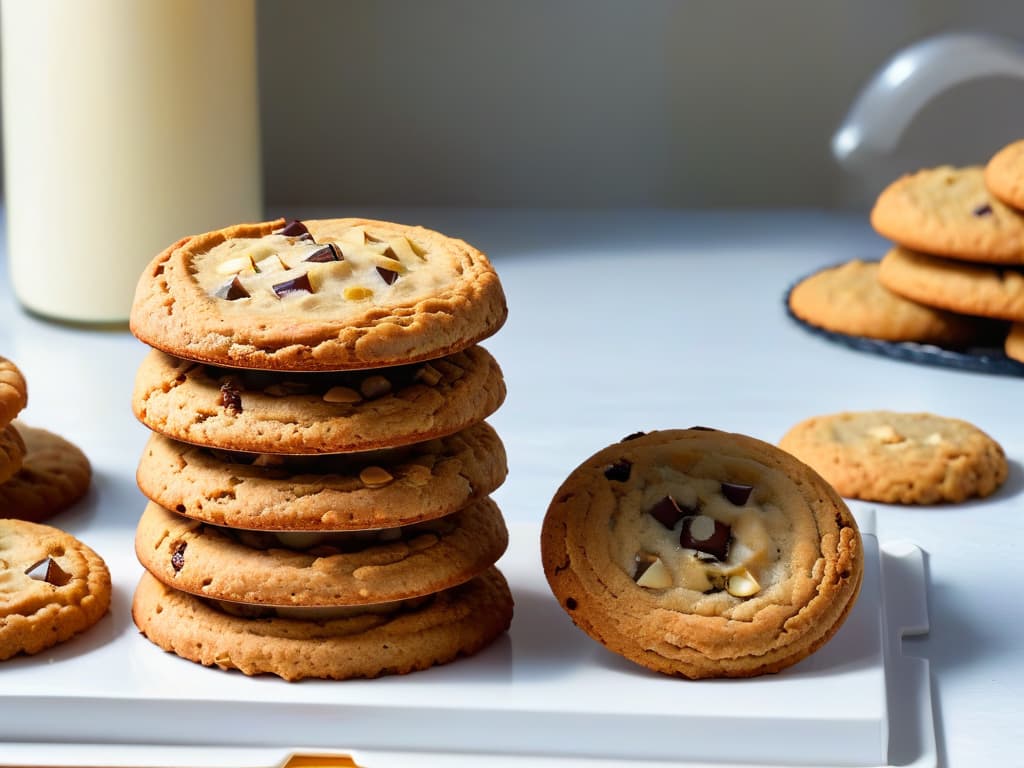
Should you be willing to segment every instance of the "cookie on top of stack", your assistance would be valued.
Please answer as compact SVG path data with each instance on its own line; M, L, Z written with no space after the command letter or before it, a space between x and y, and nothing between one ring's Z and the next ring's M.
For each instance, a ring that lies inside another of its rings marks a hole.
M986 166L957 168L946 166L924 170L899 178L881 193L871 213L871 223L879 233L897 243L882 260L877 279L889 290L917 304L964 315L1012 322L1005 346L1008 357L1024 360L1013 340L1021 331L1014 326L1024 323L1024 196L1020 195L1024 170L1024 142L1016 142L996 154Z
M507 473L504 446L485 419L500 406L506 393L500 366L477 342L498 331L508 313L499 279L485 256L466 243L423 228L357 218L246 224L183 239L156 257L140 278L131 318L132 332L153 348L138 371L133 398L134 413L153 433L138 467L138 484L150 501L137 527L136 552L146 570L134 596L133 617L140 630L157 645L190 660L250 674L273 673L286 679L371 677L411 672L479 651L509 627L512 611L511 592L494 564L508 546L504 520L490 497Z

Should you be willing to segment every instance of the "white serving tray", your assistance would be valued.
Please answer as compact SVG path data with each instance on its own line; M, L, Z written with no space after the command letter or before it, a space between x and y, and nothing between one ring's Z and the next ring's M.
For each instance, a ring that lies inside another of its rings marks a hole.
M860 514L867 565L861 595L842 630L819 652L781 674L748 680L695 682L668 678L632 665L601 647L572 625L549 591L540 566L537 525L512 525L510 549L500 564L513 589L517 609L511 632L478 656L407 676L365 681L287 683L270 676L254 678L202 667L161 651L138 634L129 616L131 593L141 570L123 546L104 548L102 540L115 531L98 531L89 542L107 556L116 588L111 614L86 634L47 653L10 660L0 668L0 765L282 765L293 753L348 754L362 766L493 765L551 765L638 762L661 764L868 766L936 764L927 662L899 654L903 635L927 632L923 557L913 545L877 546L871 510Z

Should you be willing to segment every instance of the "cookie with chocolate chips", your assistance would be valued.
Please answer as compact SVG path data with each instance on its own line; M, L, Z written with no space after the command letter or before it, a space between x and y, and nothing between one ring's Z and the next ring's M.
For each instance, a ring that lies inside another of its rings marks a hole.
M457 585L480 574L496 562L507 546L508 534L499 509L490 499L482 499L449 516L395 528L339 532L251 531L214 526L174 514L151 502L138 523L135 543L138 560L154 576L172 588L217 600L275 606L350 606L394 601L423 596Z
M388 366L442 357L466 348L498 331L508 312L500 281L486 256L469 244L428 229L365 219L328 219L239 225L180 240L155 258L141 276L131 313L131 330L141 341L175 356L223 366L283 370L343 370Z
M1003 448L986 433L968 422L927 413L907 413L887 411L864 411L839 413L809 418L792 427L779 443L781 447L820 472L839 493L846 497L881 502L907 504L935 504L991 495L1005 480L1009 472Z
M449 435L482 421L499 407L506 393L502 372L493 357L481 347L475 346L440 359L377 370L309 373L251 371L221 368L176 358L155 350L144 359L136 378L132 406L137 417L152 430L176 440L213 448L261 453L318 454L372 450L401 446Z
M351 530L398 526L444 516L498 489L507 474L506 454L499 436L488 424L482 422L452 435L397 449L317 456L294 456L220 451L189 445L153 433L142 455L136 475L140 489L152 500L176 513L214 524L255 530Z
M0 519L0 661L20 653L34 654L68 639L94 625L108 611L111 595L111 582L109 572L102 558L89 547L68 533L49 526L14 519Z
M863 553L857 525L844 502L816 472L790 455L766 443L743 435L697 428L651 432L604 448L577 467L558 490L546 513L541 534L542 563L550 586L560 605L582 630L617 654L658 672L687 678L744 677L777 672L805 658L830 639L844 621L857 597L863 573Z
M871 223L878 233L909 249L965 261L1006 264L1024 264L1024 213L1006 205L994 196L985 185L984 172L981 167L954 168L948 165L906 175L889 185L878 197L871 213Z
M134 621L144 635L161 648L203 665L238 670L247 675L274 674L288 680L307 678L345 679L409 673L477 653L501 635L511 622L513 604L508 585L496 568L491 568L473 580L423 599L372 608L307 611L245 616L230 612L231 607L169 588L146 572L134 593L132 612Z

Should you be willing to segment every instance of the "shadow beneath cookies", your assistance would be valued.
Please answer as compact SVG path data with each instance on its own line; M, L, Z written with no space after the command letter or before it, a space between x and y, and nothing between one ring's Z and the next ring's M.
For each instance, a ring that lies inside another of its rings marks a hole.
M1024 489L1024 465L1017 461L1013 460L1008 460L1008 475L1006 480L1000 488L988 498L995 500L1000 499L1008 499L1019 495Z
M517 677L527 681L562 677L572 674L575 668L587 661L596 653L605 651L599 645L573 624L551 593L528 590L514 590L515 614L511 630L512 646L515 658Z

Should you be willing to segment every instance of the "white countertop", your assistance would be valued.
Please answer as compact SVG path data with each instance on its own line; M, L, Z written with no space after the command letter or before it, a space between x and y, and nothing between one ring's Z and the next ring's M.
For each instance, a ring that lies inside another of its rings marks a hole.
M871 232L865 217L807 212L765 212L571 211L377 209L352 212L423 224L469 240L490 255L505 286L511 315L505 327L485 344L502 365L508 385L508 400L490 420L507 445L511 475L495 497L510 523L540 521L557 486L578 463L598 449L634 431L700 425L742 432L774 443L795 422L815 414L864 409L928 411L971 421L1000 441L1012 463L1008 482L991 498L959 505L925 508L876 505L879 540L911 540L928 554L930 634L906 641L906 652L930 660L940 766L1007 765L1018 759L1013 733L1024 679L1024 655L1019 636L1024 624L1024 560L1015 549L1024 531L1019 499L1024 485L1024 420L1017 412L1024 379L926 367L853 351L807 333L786 316L782 297L795 279L821 266L853 258L880 258L887 244ZM39 320L18 309L7 280L0 287L0 354L15 360L29 381L30 401L24 420L60 432L83 447L95 464L96 478L91 494L76 510L53 521L97 546L129 548L143 500L134 486L134 467L147 435L129 411L132 380L145 348L125 331L83 330ZM71 239L55 232L40 240L40 258L73 257ZM303 215L330 215L333 211L303 211Z

